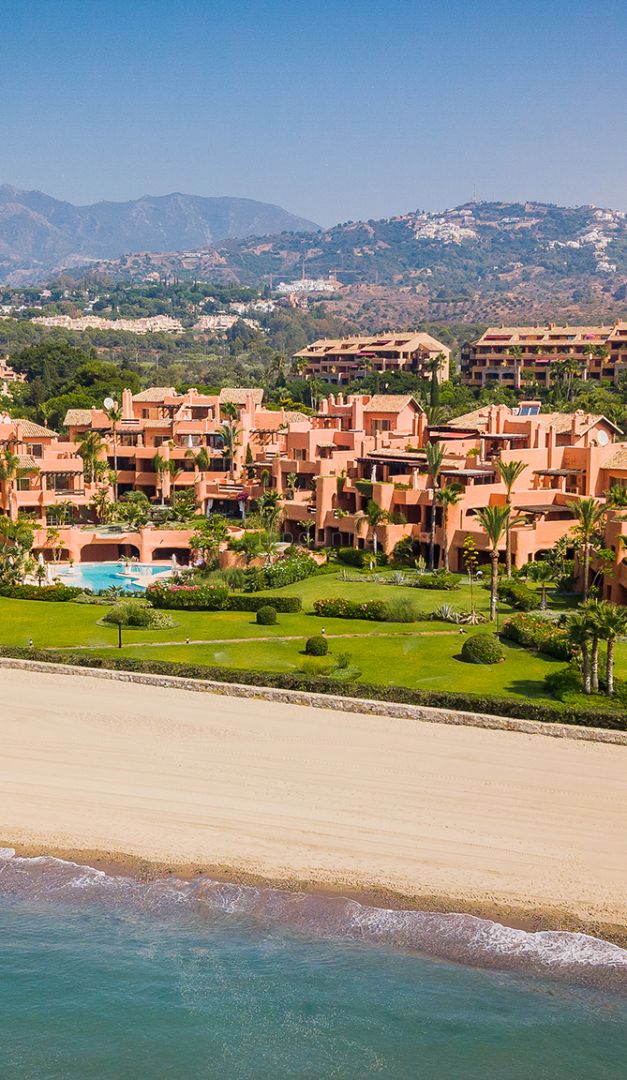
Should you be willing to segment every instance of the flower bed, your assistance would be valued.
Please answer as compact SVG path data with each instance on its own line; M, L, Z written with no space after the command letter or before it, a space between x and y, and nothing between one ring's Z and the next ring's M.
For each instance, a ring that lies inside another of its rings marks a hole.
M228 587L219 585L181 585L153 584L146 591L146 597L155 608L195 611L240 611L255 612L262 606L271 605L278 613L297 613L303 608L300 597L286 596L255 596L231 593Z
M565 631L547 619L539 615L527 614L520 614L513 617L505 622L500 635L525 647L563 660L569 660L573 654L573 648Z

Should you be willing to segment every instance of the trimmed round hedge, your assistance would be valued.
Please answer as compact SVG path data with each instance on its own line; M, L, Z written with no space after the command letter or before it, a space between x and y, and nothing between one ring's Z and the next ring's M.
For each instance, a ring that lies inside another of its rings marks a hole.
M504 650L497 638L491 634L480 633L468 637L464 642L461 653L462 660L469 663L482 664L488 665L497 663L504 658Z
M277 623L277 611L272 605L264 605L257 610L256 619L257 624L262 625L273 625Z
M329 648L327 639L321 635L316 635L307 639L305 649L306 655L317 656L324 656L328 654Z

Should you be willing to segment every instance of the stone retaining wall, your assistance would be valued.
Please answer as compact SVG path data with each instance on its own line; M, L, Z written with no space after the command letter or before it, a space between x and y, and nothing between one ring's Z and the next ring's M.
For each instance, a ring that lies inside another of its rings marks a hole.
M627 746L627 733L587 727L520 719L477 713L348 697L338 697L324 694L221 682L116 670L82 668L77 666L0 657L0 667L112 680L218 695L258 699L296 705L430 722L518 732L536 735L615 744Z

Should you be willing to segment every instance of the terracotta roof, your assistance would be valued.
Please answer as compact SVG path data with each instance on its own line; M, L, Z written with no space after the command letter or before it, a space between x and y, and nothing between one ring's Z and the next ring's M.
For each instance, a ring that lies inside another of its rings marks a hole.
M173 397L177 396L174 387L153 387L132 396L134 401L143 402L161 402L167 397Z
M423 411L421 407L412 395L393 395L375 394L364 408L364 413L377 412L381 412L390 413L399 412L410 404L414 405L417 411Z
M351 356L359 358L363 353L395 350L414 351L421 348L428 354L435 354L439 352L449 355L450 349L427 333L421 332L388 332L377 335L348 337L335 339L318 339L294 355L296 356L311 359L340 356Z
M15 424L20 426L21 435L28 438L33 437L57 437L57 432L37 424L30 420L18 419Z
M258 405L262 402L264 393L263 389L257 388L221 388L219 398L220 403L231 403L241 405L245 405L248 397L252 396L254 402Z
M18 467L21 469L38 469L39 467L38 463L35 458L27 454L18 454Z
M64 426L71 426L90 425L92 420L92 410L87 408L72 408L67 410L64 420Z
M627 447L620 447L608 462L607 462L601 467L605 470L627 470Z

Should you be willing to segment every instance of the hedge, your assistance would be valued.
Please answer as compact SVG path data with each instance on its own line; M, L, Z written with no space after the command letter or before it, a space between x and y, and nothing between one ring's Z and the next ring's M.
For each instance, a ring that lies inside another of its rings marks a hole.
M174 610L205 611L232 611L255 612L262 606L271 605L278 613L296 613L302 610L302 602L299 596L255 596L248 594L234 594L225 586L196 585L180 586L152 585L146 591L146 597L155 608Z
M386 565L388 561L387 556L383 553L378 551L376 558L372 550L365 550L352 547L341 547L333 550L336 559L343 564L362 569L371 565L374 559L377 565Z
M527 586L522 582L508 578L498 580L497 592L498 598L508 603L513 607L522 611L530 611L539 609L541 605L541 599L538 593ZM489 589L489 584L484 587Z
M452 591L459 588L459 578L454 574L444 570L437 570L432 574L416 577L416 579L407 583L410 587L419 589Z
M387 604L380 600L366 601L361 603L339 597L318 600L314 602L313 608L316 615L326 618L361 619L372 621L385 621L387 617Z
M317 562L305 553L283 558L267 567L250 567L244 571L244 582L243 589L247 592L255 592L270 588L280 588L314 575L319 569Z
M440 690L414 690L404 687L362 683L357 684L326 678L315 678L304 675L191 665L172 662L135 659L115 652L105 657L84 653L0 646L0 656L49 663L67 664L88 669L116 670L165 676L258 686L362 699L455 710L461 710L514 718L623 731L627 730L627 715L624 710L619 712L539 702L534 700L488 695L464 694Z
M44 601L59 602L69 601L82 594L84 590L78 587L73 587L60 584L58 585L24 585L0 586L0 596L9 598Z
M573 655L573 648L570 642L566 631L558 627L548 619L539 615L527 614L519 614L506 621L501 631L501 636L517 643L526 648L535 650L562 660L569 661Z

